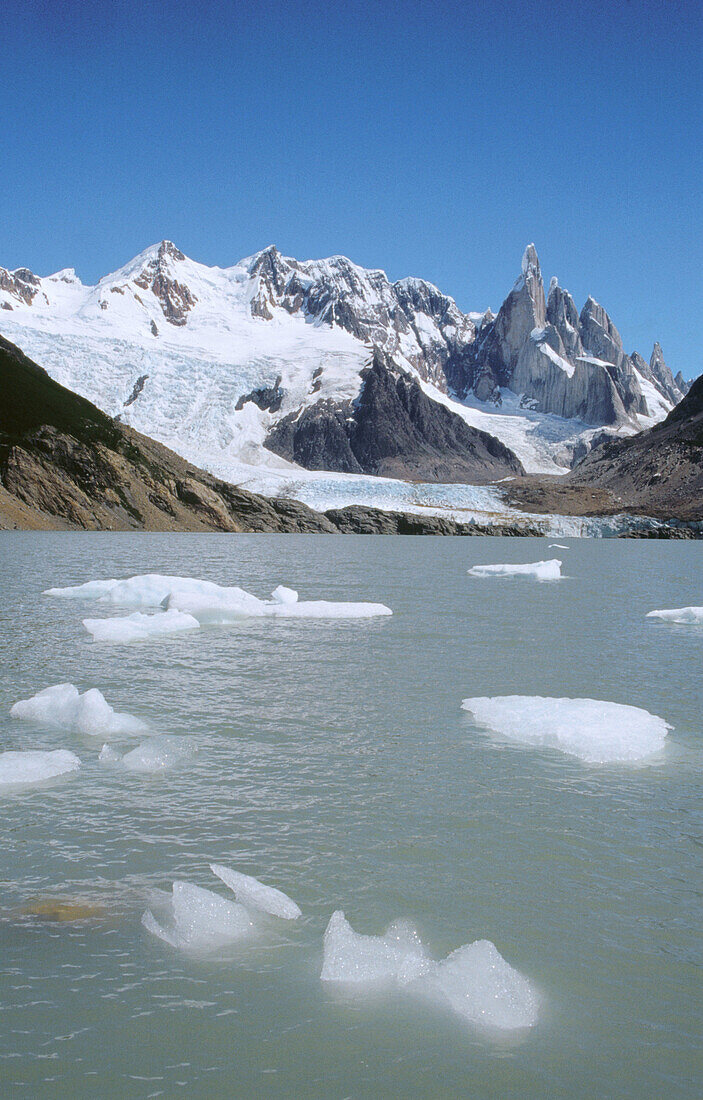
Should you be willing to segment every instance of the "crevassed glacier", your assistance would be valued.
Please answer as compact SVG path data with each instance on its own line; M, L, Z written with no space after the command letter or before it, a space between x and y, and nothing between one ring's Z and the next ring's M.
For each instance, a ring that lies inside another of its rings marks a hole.
M102 737L141 733L147 730L147 724L127 713L116 712L107 702L101 692L93 687L81 695L73 683L63 683L48 687L30 698L16 702L10 710L10 715L17 719L34 722L54 728L69 729L85 734Z
M24 751L7 751L0 754L0 786L29 785L41 782L77 769L81 766L81 761L74 753L67 750L26 750Z
M667 609L653 610L647 613L647 617L655 618L679 624L688 625L703 625L703 607L695 606L690 606L674 609Z
M518 564L490 564L473 566L468 571L469 575L477 577L500 576L530 576L539 581L551 581L561 579L561 559L551 559L534 563Z
M415 928L404 921L392 922L381 936L363 935L355 932L340 910L331 916L324 938L321 980L341 983L357 988L367 985L394 985L412 994L448 1007L468 1023L504 1029L526 1028L535 1025L538 1017L538 998L527 979L509 965L490 941L483 940L462 946L438 963L429 956Z
M639 707L585 698L556 698L514 695L508 696L467 698L462 701L462 708L470 712L478 724L508 739L541 748L554 748L589 763L629 763L649 757L663 749L668 730L672 728L665 720Z
M231 889L238 901L242 904L287 920L299 918L302 914L298 905L283 892L274 887L268 886L253 877L218 864L210 864L211 871L227 886Z

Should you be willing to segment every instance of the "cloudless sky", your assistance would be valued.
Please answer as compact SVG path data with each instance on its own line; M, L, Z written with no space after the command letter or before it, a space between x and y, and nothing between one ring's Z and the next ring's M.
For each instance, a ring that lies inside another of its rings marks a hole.
M702 372L703 6L692 0L434 0L266 0L2 0L3 102L0 118L0 265L46 274L69 265L89 284L165 236L198 261L226 266L270 243L300 259L343 253L365 267L382 267L392 279L414 274L431 280L466 309L498 308L517 275L524 245L536 242L546 282L555 273L581 306L589 292L608 309L629 349L648 356L659 338L670 366L691 378Z

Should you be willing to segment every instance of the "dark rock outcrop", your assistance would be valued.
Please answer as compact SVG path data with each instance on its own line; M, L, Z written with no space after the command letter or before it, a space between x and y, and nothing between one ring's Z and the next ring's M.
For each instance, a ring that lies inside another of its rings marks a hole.
M145 290L151 290L159 302L165 318L171 324L178 327L185 325L188 313L196 303L197 299L186 285L173 277L171 261L185 261L185 256L172 242L164 240L160 245L155 257L148 263L134 280L135 284Z
M524 472L515 454L494 437L470 426L449 408L427 397L417 379L398 370L378 352L365 375L362 390L356 402L338 403L323 401L279 421L267 436L266 445L270 450L309 469L327 469L436 482L485 482Z

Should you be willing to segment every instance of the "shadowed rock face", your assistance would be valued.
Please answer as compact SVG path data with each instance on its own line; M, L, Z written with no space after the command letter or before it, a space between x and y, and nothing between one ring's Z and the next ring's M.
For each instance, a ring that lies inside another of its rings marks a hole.
M269 434L265 444L270 450L309 469L326 469L439 482L486 482L523 472L523 467L515 455L494 437L469 426L451 410L427 397L416 379L399 371L378 353L365 376L362 391L357 401L344 403L320 402L298 414L292 414L278 423Z

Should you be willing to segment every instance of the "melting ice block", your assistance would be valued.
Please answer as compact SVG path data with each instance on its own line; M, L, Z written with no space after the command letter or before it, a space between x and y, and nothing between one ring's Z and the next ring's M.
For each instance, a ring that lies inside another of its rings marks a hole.
M390 924L383 935L374 936L356 933L346 919L342 910L333 913L324 935L323 956L321 980L348 983L395 983L406 985L427 971L431 962L415 928L410 924L403 921L396 921Z
M436 997L469 1023L504 1029L518 1029L535 1026L538 1016L538 998L527 979L510 966L490 941L480 940L459 948L433 967L432 971L423 979L423 992Z
M537 1021L538 999L528 980L510 966L490 941L482 940L461 947L439 962L431 959L413 926L402 921L393 922L380 937L355 933L340 910L333 914L325 933L321 979L361 987L365 985L396 985L413 995L445 1005L469 1023L507 1029L532 1027Z
M295 591L282 585L279 585L273 590L272 595L273 600L279 603L289 604L298 603L298 593Z
M662 620L685 625L703 625L703 607L692 606L682 608L655 610L648 612L647 617L657 618Z
M276 888L265 885L253 877L217 864L211 864L209 869L232 890L239 902L246 906L260 910L284 919L298 919L302 914L300 908L291 898Z
M224 945L248 937L254 930L255 926L250 913L241 905L226 899L211 891L187 882L174 882L169 907L164 924L158 921L150 909L142 915L142 924L149 932L173 946L182 949L201 950Z
M554 748L589 763L616 763L638 761L663 749L667 732L671 727L661 718L638 707L590 699L551 698L513 695L509 696L467 698L462 701L462 708L470 712L478 724L508 739L539 747Z
M151 615L136 612L126 617L117 617L106 619L83 619L83 625L96 642L123 643L142 640L155 636L165 635L199 628L200 624L193 616L174 610Z
M529 576L539 581L549 581L561 579L561 560L557 559L524 564L498 564L476 565L468 570L469 574L476 577L505 576Z
M123 755L117 752L109 745L104 745L99 755L99 760L104 763L119 763L128 770L147 773L155 773L171 768L189 757L193 751L188 738L161 736L156 736L141 744Z
M95 640L116 643L129 642L152 636L194 629L204 625L225 625L249 617L361 618L392 615L391 611L386 605L363 602L299 601L297 592L280 585L273 591L271 600L262 600L238 587L224 587L209 581L188 578L146 574L122 580L96 581L66 589L56 588L47 590L45 594L75 598L95 598L115 605L158 610L156 614L149 615L140 610L126 616L107 619L86 618L82 622Z
M145 723L129 714L116 712L107 702L101 692L94 688L80 694L77 688L70 682L47 687L29 699L19 701L10 709L10 715L15 718L34 722L55 728L71 729L88 735L105 736L142 733L148 728Z
M566 550L570 549L569 545L553 543L555 544L549 544L548 548L556 548Z
M29 750L25 751L7 751L0 754L0 786L13 785L27 785L43 781L77 769L81 766L81 760L73 753L66 750Z

